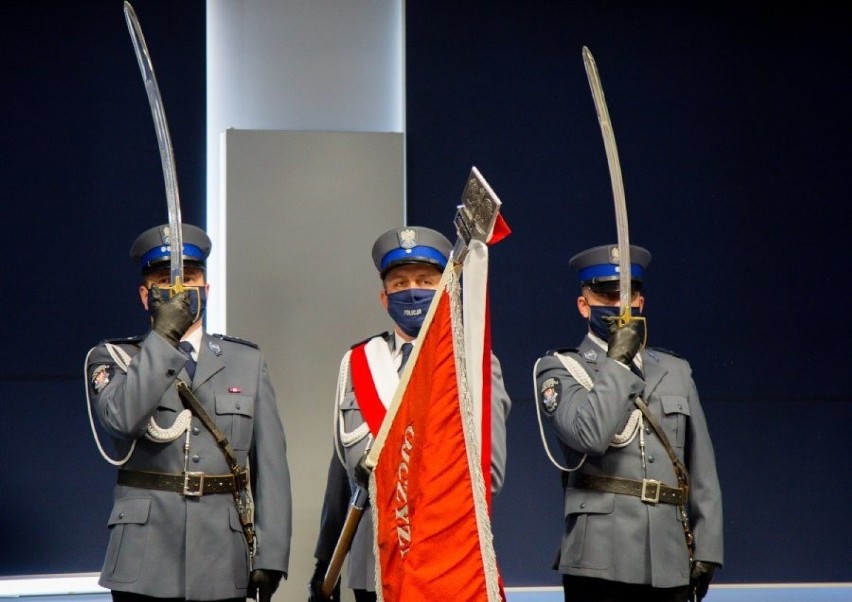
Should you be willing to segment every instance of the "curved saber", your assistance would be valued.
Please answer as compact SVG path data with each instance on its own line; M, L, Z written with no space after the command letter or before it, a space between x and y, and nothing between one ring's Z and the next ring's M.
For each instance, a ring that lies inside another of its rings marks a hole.
M613 192L617 229L619 257L619 284L621 311L620 322L621 326L630 321L631 317L630 303L632 298L631 283L631 261L626 202L617 147L596 63L589 49L584 46L582 52L587 75L595 105L606 151Z
M124 5L124 13L148 97L157 135L166 191L170 230L169 247L177 252L170 252L170 277L172 294L183 291L183 249L180 205L175 164L170 135L162 100L150 56L141 27L133 7L125 0Z

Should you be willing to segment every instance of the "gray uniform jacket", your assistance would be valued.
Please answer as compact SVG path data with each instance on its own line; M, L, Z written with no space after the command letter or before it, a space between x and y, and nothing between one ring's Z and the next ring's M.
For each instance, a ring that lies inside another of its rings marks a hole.
M191 389L229 440L241 465L250 464L258 549L253 568L232 493L219 493L190 498L179 493L115 485L114 505L108 521L110 539L99 583L104 588L166 598L184 598L198 601L245 597L251 568L288 571L291 529L291 496L285 437L268 371L262 352L249 342L204 333ZM163 429L172 426L178 413L184 409L174 385L177 377L190 382L184 367L188 358L153 331L143 339L112 340L133 358L125 372L118 366L103 342L88 354L87 381L100 422L110 434L123 457L135 439L136 447L123 469L178 474L185 470L216 474L230 474L229 464L214 438L196 416L185 434L168 443L155 442L144 436L151 416Z
M341 464L335 451L332 456L328 471L327 484L322 508L320 531L314 555L319 560L329 562L344 524L354 484L354 469L373 437L365 437L349 447L342 447L346 466ZM492 353L491 371L492 375L491 456L492 494L499 493L504 481L506 460L506 421L512 405L504 386L501 365ZM373 532L372 509L368 506L364 511L349 552L348 588L375 591L375 558L373 550ZM348 433L365 423L353 391L350 372L346 385L346 391L339 408L341 424ZM391 349L394 344L393 333L382 333L383 337ZM341 437L338 431L334 437Z
M722 500L711 440L688 362L661 350L647 349L642 352L644 379L607 355L588 335L577 350L559 351L577 358L593 381L592 390L584 389L552 352L539 359L535 366L536 396L546 423L558 438L568 469L576 466L587 455L579 469L566 474L564 511L566 530L562 539L558 568L561 573L664 588L687 585L690 571L687 545L677 506L665 503L651 504L629 495L574 488L572 484L583 473L635 479L652 478L674 487L678 485L671 458L648 423L626 447L609 446L614 436L623 430L634 407L633 398L640 395L664 430L674 450L689 472L690 488L687 510L696 541L695 559L723 564ZM645 470L641 456L640 440L645 443Z

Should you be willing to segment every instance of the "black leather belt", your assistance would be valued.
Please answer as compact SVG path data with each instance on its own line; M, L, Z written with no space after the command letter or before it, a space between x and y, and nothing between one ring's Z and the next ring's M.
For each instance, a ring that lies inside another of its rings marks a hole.
M172 474L120 469L118 475L117 484L138 488L177 492L185 496L201 496L210 494L233 493L235 489L235 480L232 474L217 475L198 472L190 472L178 474Z
M686 500L681 488L671 487L653 479L636 480L600 475L580 474L572 485L576 488L623 494L639 497L643 502L652 504L663 503L678 505L684 504Z

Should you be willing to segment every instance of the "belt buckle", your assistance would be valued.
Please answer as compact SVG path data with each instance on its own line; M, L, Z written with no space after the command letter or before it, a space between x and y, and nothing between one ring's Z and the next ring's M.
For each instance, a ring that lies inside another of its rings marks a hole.
M198 497L203 496L204 488L204 472L184 472L183 495L185 496ZM190 477L198 477L198 487L194 490L190 489Z
M655 504L659 502L661 489L661 482L653 479L643 479L640 498L643 502Z

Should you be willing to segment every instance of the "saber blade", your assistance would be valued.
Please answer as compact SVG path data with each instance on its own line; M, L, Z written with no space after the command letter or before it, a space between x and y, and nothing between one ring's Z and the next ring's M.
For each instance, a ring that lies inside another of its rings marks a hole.
M600 125L608 162L614 200L618 239L619 261L619 286L621 310L620 323L624 325L631 320L631 310L630 305L632 297L631 282L631 261L626 201L618 153L615 138L596 63L590 50L584 46L582 50L585 67Z
M140 24L132 5L125 0L124 5L124 13L125 17L147 93L157 136L164 178L167 200L170 231L169 240L170 250L170 276L172 295L183 291L183 249L180 205L175 164L170 135L163 104L150 56Z

